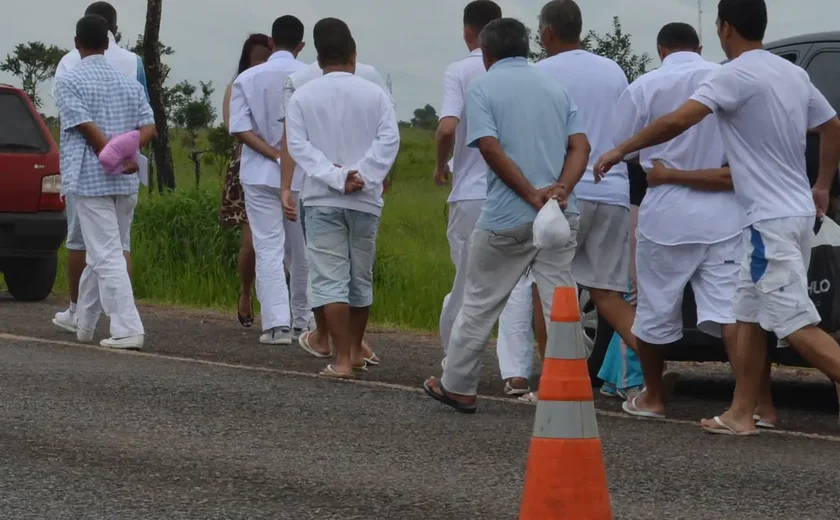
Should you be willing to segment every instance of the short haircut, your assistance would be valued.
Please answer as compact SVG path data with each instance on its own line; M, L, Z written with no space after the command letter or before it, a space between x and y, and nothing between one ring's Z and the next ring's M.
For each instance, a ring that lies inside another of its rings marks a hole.
M580 41L583 24L582 13L577 3L572 0L552 0L543 6L540 14L539 21L540 28L551 28L556 37L562 42L567 43L572 43Z
M108 33L109 29L106 19L98 15L86 15L79 20L76 26L76 38L79 46L84 49L89 50L103 50L107 48L109 43Z
M487 24L480 34L480 40L481 46L486 55L497 60L520 57L528 58L530 51L530 40L528 28L521 22L512 18L500 18Z
M356 44L347 24L341 20L334 18L325 18L316 23L313 29L313 42L316 49L318 62L320 66L346 65L350 62L352 57L356 52Z
M700 42L698 34L692 26L688 24L680 22L675 22L664 25L657 37L657 45L667 49L676 50L697 50L700 46Z
M286 15L276 19L273 23L271 37L274 43L275 47L290 50L295 49L303 41L304 31L303 23L297 18L291 15Z
M487 24L494 20L502 18L502 11L500 6L491 0L474 0L465 7L463 14L463 23L465 27L470 27L477 35L481 32Z
M756 42L763 40L768 22L767 8L765 0L721 0L718 5L718 19L721 24L726 23L733 27L738 33L742 37L747 40Z
M117 29L117 13L115 8L110 3L102 1L98 1L89 5L85 11L84 15L98 15L105 19L107 23L109 32L116 33Z

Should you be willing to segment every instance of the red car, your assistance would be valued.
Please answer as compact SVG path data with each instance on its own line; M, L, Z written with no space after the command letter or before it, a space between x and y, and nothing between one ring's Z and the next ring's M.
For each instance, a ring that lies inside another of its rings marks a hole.
M61 183L58 148L46 124L26 94L22 90L0 83L0 271L4 276L7 288L15 299L23 301L41 301L52 292L57 270L57 251L66 238L67 226L64 203L61 197Z

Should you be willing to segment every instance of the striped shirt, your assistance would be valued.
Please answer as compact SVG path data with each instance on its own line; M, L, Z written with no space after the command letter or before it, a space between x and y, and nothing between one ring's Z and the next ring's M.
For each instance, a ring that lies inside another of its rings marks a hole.
M94 122L108 138L154 123L154 115L141 85L110 66L102 55L88 56L56 82L56 101L59 111L61 127L61 154L62 194L72 193L85 196L127 195L137 193L139 182L137 175L106 175L95 153L78 129L79 124Z

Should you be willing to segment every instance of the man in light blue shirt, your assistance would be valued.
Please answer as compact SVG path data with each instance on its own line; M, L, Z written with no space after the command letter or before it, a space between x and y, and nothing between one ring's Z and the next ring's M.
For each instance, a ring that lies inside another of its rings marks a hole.
M517 20L503 17L488 24L480 35L483 57L488 73L472 82L467 90L466 109L469 146L478 148L488 165L487 196L471 240L470 258L463 306L456 319L447 353L447 363L441 380L430 378L423 387L429 396L463 413L474 413L482 356L495 324L511 292L521 277L530 270L537 283L545 315L549 315L554 287L575 285L570 270L576 247L575 236L578 226L578 214L572 190L585 171L589 156L590 146L579 122L575 105L562 86L528 64L529 40L527 28ZM572 231L569 241L558 247L536 249L533 240L533 223L540 209L552 198L557 199L564 209Z

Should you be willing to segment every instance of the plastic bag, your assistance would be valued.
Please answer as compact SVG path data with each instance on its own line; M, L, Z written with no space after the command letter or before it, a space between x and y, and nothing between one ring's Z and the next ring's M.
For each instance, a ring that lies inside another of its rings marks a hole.
M109 142L101 151L99 155L99 160L104 169L107 174L115 175L123 173L123 166L126 161L135 159L139 151L139 142L140 136L139 131L136 130L115 136Z
M840 330L840 291L836 290L840 282L840 226L830 218L824 217L812 243L811 258L808 273L808 281L809 295L816 307L822 320L820 326L824 330L830 334Z
M533 225L533 239L535 247L539 249L549 249L563 246L571 239L571 230L568 222L556 199L551 199L544 206L537 215Z

